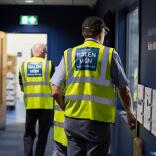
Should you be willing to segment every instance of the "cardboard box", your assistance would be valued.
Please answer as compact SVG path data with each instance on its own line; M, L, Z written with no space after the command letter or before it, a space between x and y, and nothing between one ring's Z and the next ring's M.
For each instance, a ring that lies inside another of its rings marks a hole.
M7 58L8 63L7 61L8 66L7 79L6 89L7 93L6 98L6 103L7 107L12 106L16 107L15 106L16 96L16 56L8 55Z
M7 57L8 71L11 72L16 73L16 56L8 55L7 56Z

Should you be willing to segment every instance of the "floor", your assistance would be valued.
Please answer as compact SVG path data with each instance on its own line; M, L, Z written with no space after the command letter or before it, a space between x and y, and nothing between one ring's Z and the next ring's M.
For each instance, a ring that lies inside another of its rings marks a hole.
M23 139L24 129L25 115L25 111L23 102L21 100L17 99L16 105L15 109L11 108L10 107L7 111L6 118L6 127L5 131L0 131L0 156L24 156ZM53 134L53 128L51 127L49 134L47 145L46 147L45 156L50 156L52 155L53 147L53 142L52 138Z
M23 100L23 98L17 98L16 103L16 107L8 107L7 110L6 119L7 117L6 122L7 124L18 123L24 123L25 121L25 108Z

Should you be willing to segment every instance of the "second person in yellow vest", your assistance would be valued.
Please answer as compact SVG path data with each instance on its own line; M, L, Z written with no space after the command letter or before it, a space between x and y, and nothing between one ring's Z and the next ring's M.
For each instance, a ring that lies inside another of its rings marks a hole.
M55 102L54 107L54 141L55 145L53 154L51 155L54 156L67 156L67 139L64 129L64 112L57 103L55 100L54 104Z

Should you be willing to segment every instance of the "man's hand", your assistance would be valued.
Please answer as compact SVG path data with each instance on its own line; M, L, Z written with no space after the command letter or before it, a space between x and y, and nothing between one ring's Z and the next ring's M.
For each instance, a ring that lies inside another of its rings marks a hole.
M52 88L52 95L54 99L55 99L57 103L61 108L63 110L65 110L65 106L64 101L63 92L61 88L62 87L58 87L54 85Z
M136 120L133 110L133 104L132 99L129 88L128 87L127 85L126 87L122 87L118 88L119 95L122 102L124 108L127 113L127 117L130 129L134 129L136 126Z
M134 114L132 113L127 113L127 117L130 130L131 129L135 129L136 127L136 118Z

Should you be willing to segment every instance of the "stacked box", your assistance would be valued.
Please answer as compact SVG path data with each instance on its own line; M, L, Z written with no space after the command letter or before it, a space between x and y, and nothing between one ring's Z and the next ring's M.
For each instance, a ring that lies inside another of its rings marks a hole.
M15 106L16 102L16 56L9 56L7 57L8 63L8 70L6 84L6 101L7 107L12 106L16 107Z

